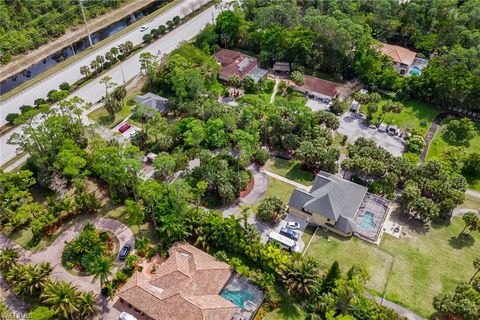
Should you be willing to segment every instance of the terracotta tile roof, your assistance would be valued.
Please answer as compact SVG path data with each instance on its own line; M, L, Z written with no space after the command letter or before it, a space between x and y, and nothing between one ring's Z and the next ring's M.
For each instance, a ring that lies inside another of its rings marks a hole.
M392 45L384 43L380 43L381 47L380 48L380 52L385 55L391 58L393 62L400 63L407 65L411 65L415 59L416 53L406 48L394 45Z
M221 50L213 54L217 61L222 65L222 69L220 73L220 77L228 80L231 76L237 75L241 79L250 74L254 70L258 63L256 58L238 52L225 49L221 49Z
M231 275L232 269L228 264L218 261L210 255L188 244L182 243L176 243L169 249L169 257L164 263L160 265L156 273L152 275L145 272L136 272L122 288L118 295L122 299L155 320L229 320L237 310L237 306L220 296L219 293Z
M296 85L290 80L289 84L294 86L298 90L303 91L307 90L309 91L318 93L332 98L336 96L339 92L341 86L340 84L325 80L306 75L304 75L304 83L301 87Z

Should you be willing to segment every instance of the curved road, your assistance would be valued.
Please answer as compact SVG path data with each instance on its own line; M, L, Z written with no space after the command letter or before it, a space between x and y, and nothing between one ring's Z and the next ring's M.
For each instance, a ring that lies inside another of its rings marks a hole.
M162 55L169 53L179 46L182 42L190 40L202 30L206 24L211 22L220 13L221 9L212 6L185 23L176 28L148 46L106 72L102 76L110 76L115 83L123 84L123 77L127 81L137 76L140 71L139 55L144 52L149 52L155 55L159 53ZM5 123L4 117L9 113L17 111L20 106L24 104L32 104L34 99L46 95L47 92L53 88L57 88L60 83L66 80L71 83L79 78L79 67L88 63L85 61L81 61L73 64L43 82L24 91L18 95L4 102L0 106L0 126ZM88 102L94 103L100 100L103 95L102 84L100 84L100 78L96 78L70 95L72 96L78 96ZM9 138L14 132L21 133L22 127L18 127L8 133L0 137L0 166L16 156L16 146L6 144ZM183 5L179 5L169 10L158 17L155 24L152 23L152 27L165 22L175 15L183 16L185 4L195 3L197 8L200 3L205 3L205 0L199 1L185 0ZM84 59L90 61L92 56ZM121 38L121 42L125 42L125 38ZM95 55L101 53L96 51ZM135 29L134 33L139 31Z
M0 235L0 248L11 247L17 249L20 254L20 260L26 263L31 263L50 262L53 268L52 277L62 281L70 282L79 287L80 290L87 291L92 291L96 294L100 292L100 286L99 281L92 282L94 276L76 276L68 272L61 264L61 258L65 243L71 241L83 228L88 223L92 223L97 229L108 231L114 234L118 239L121 247L126 244L130 244L134 249L134 236L129 227L117 220L106 218L99 218L92 221L81 222L75 225L62 232L52 244L46 248L38 251L32 252L25 249L14 242L4 235ZM115 263L117 267L123 264L116 256Z

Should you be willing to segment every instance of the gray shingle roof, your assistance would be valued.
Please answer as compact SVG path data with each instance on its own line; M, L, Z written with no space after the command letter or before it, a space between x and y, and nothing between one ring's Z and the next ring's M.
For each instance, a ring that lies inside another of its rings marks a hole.
M133 99L134 101L143 105L149 107L153 108L160 112L161 112L165 111L168 107L167 105L168 99L165 98L152 93L147 93L144 95L138 95Z
M352 221L367 192L367 188L352 182L348 181L326 172L321 171L315 178L313 185L309 193L298 189L294 191L289 201L289 206L313 214L318 214L327 218L334 222L337 229L343 232L348 233L353 232L353 226Z

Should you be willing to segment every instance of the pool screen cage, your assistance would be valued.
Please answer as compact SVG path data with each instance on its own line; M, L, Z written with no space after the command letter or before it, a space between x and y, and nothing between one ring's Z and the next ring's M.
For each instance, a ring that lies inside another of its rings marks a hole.
M369 193L367 193L355 217L355 234L359 237L367 241L371 242L375 242L380 234L382 228L388 212L389 206L389 200ZM365 227L365 224L363 216L369 212L373 215L373 225L369 225L369 228Z

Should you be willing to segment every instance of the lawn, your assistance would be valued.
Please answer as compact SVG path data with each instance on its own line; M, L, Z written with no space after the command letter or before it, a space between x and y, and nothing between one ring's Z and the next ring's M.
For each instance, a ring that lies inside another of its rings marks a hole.
M307 314L295 303L291 301L287 300L280 305L280 307L269 313L262 319L266 320L302 320L306 319Z
M453 118L447 118L442 121L441 125L437 131L430 145L427 156L427 160L438 159L436 160L441 160L445 150L454 145L445 138L444 133L446 126ZM469 144L464 145L466 153L480 153L480 124L476 125L477 130L477 134L467 143ZM470 189L471 188L480 191L480 179L473 179L466 177Z
M300 162L293 160L288 160L277 157L271 157L266 164L264 168L267 170L287 178L307 186L311 185L314 178L313 174L309 172L305 171L300 168Z
M393 124L404 130L408 129L419 130L425 136L429 127L435 116L439 114L440 110L429 104L414 100L408 100L403 103L404 107L401 112L397 114L390 113L383 114L381 106L388 100L383 98L379 103L379 107L377 112L373 114L373 122L383 122L387 124ZM362 108L362 112L367 112L367 110Z
M268 179L268 186L267 190L263 196L263 198L270 196L276 195L277 196L286 204L288 202L295 187L289 184L269 176Z
M480 198L479 198L466 194L464 203L459 206L459 208L474 209L480 209Z
M142 224L139 229L139 226L130 222L128 218L128 215L125 210L124 206L117 206L108 204L102 208L100 213L103 217L115 219L120 221L125 224L129 226L130 229L136 238L140 237L149 238L154 244L158 240L157 236L154 230L152 225L148 223Z
M368 286L379 294L383 293L390 269L393 261L393 257L387 253L368 243L355 237L346 240L336 236L332 233L327 233L319 230L307 251L306 256L310 256L319 262L322 268L327 269L337 259L344 273L354 264L359 264L364 266L372 277Z
M342 241L331 238L330 242L322 238L315 239L310 246L307 255L314 257L323 265L329 265L335 260L339 261L343 270L355 263L364 263L372 276L371 288L381 293L385 287L389 266L394 258L391 272L386 292L386 299L399 304L427 318L433 312L432 303L432 298L444 289L448 290L453 289L458 282L468 280L474 272L472 262L474 258L480 251L480 235L476 232L470 240L456 238L463 227L462 218L454 218L451 224L432 223L430 230L426 233L417 233L411 232L410 237L395 238L385 234L379 248L355 238L346 241Z
M104 126L109 128L113 128L126 118L126 117L130 115L131 111L131 107L129 104L125 104L123 108L117 113L116 113L114 118L111 118L108 114L107 110L103 107L97 109L88 114L88 117L93 120Z

